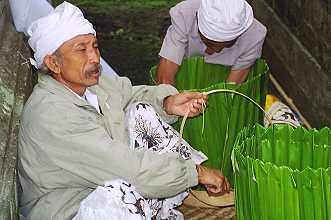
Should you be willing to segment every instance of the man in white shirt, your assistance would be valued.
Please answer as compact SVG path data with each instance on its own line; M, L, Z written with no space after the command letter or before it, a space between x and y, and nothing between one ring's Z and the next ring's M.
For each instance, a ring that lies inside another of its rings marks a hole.
M244 0L186 0L178 4L174 7L170 9L170 14L172 23L168 30L159 54L160 60L157 71L157 83L164 83L175 84L175 77L178 70L184 57L198 56L204 56L205 62L231 66L231 71L226 81L240 83L246 79L250 68L261 55L263 45L267 30L261 23L254 18L251 6Z

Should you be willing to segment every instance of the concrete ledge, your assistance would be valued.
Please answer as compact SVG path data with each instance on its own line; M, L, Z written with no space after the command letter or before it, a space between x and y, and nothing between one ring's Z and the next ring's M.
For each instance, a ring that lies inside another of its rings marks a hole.
M271 7L263 0L251 0L249 1L254 9L255 16L268 27L268 32L264 50L264 56L270 66L271 71L275 77L280 83L311 124L315 127L331 126L331 119L330 115L331 109L331 82L326 72L323 71L320 65L316 60L293 34L277 15Z

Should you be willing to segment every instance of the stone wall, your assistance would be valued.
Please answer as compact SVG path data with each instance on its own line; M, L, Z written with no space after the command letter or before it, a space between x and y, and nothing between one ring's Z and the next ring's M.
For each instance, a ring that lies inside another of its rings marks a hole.
M331 0L326 0L248 0L254 8L255 16L268 27L268 33L264 50L264 56L268 61L272 73L280 83L311 124L316 127L331 126L331 21Z
M300 41L318 61L324 71L331 70L331 0L294 0L290 1L286 0L266 0L273 8L279 17L281 17L283 22L288 26L293 33Z
M8 0L0 0L0 126L0 211L0 219L17 219L17 189L16 174L17 138L19 118L24 101L31 90L32 86L31 70L27 64L23 64L30 55L30 51L25 41L23 35L16 32L12 24L9 9Z

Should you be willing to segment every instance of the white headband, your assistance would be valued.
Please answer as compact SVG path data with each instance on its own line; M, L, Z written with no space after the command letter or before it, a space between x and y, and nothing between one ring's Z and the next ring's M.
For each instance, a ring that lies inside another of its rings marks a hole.
M80 9L73 5L67 2L64 2L54 9L50 14L35 21L30 25L28 29L28 33L30 37L28 41L29 44L35 53L33 54L37 64L37 68L41 68L45 56L53 53L65 42L79 35L87 34L91 34L96 35L95 31L92 24L87 20L84 17Z
M199 31L207 38L214 41L222 42L226 41L230 41L236 38L248 29L252 23L254 18L252 9L250 5L244 0L202 0L201 6L198 11L198 23Z

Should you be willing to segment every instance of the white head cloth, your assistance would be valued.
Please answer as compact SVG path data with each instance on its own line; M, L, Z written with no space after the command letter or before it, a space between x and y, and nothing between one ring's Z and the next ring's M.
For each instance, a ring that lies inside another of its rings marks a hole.
M198 11L198 23L199 31L207 38L211 40L219 42L230 41L236 38L240 35L247 30L252 23L254 18L252 9L250 5L244 0L202 0L201 6Z
M92 24L87 20L84 17L80 9L73 5L67 2L64 2L54 9L50 14L35 21L30 25L28 29L28 33L30 37L28 41L29 44L35 53L34 52L34 57L37 64L37 68L41 68L45 56L53 53L65 42L79 35L86 34L92 34L96 35L95 31Z

